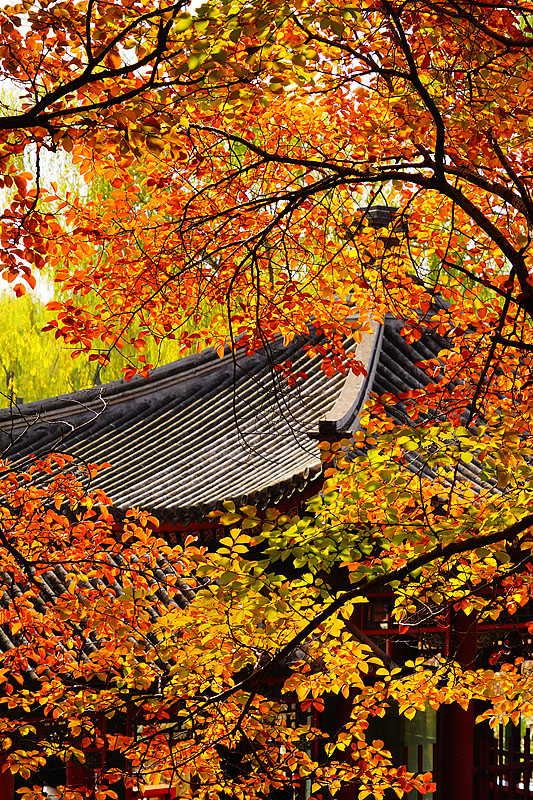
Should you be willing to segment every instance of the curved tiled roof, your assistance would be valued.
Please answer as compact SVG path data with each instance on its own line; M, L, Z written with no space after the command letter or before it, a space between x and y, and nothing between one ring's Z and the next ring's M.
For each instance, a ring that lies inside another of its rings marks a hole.
M55 451L71 454L77 462L108 463L112 466L99 473L98 483L120 509L141 505L165 518L183 521L201 517L223 499L235 499L240 503L277 500L302 486L320 472L320 457L312 433L317 434L320 423L350 429L367 395L369 378L336 372L328 377L322 369L320 355L310 359L302 344L316 344L321 338L312 333L311 338L297 338L285 347L276 342L250 357L227 354L221 359L211 350L154 370L148 380L136 376L131 382L119 381L99 387L0 411L0 449L15 468L23 468L32 457ZM371 380L383 333L376 325L374 333L365 335L357 346L352 340L347 345L367 366ZM291 361L293 373L306 372L306 379L298 379L292 388L274 365Z
M419 341L409 345L399 332L402 323L389 318L358 344L346 343L366 366L367 376L324 374L321 357L309 358L303 344L317 344L320 336L300 337L283 347L278 341L250 357L227 354L221 360L211 349L154 370L148 380L136 376L131 382L119 381L99 387L0 411L0 451L18 469L27 465L32 455L44 455L52 451L72 454L76 462L108 463L112 466L99 473L98 483L119 510L140 506L154 512L162 519L184 523L200 518L225 499L239 503L273 503L303 487L321 472L317 438L327 439L334 431L354 431L369 390L398 394L429 382L427 376L414 363L436 356L444 342L428 333ZM293 373L306 372L291 388L281 372L272 368L290 360ZM399 423L406 421L401 403L392 412Z

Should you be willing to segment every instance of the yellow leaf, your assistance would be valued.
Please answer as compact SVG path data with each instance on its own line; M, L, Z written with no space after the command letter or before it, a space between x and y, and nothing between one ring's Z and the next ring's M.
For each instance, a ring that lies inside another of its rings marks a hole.
M255 506L250 505L247 505L240 507L240 511L241 511L248 517L256 517L257 513L257 507Z
M230 525L235 523L242 519L241 515L228 513L224 514L220 517L220 522L224 525Z

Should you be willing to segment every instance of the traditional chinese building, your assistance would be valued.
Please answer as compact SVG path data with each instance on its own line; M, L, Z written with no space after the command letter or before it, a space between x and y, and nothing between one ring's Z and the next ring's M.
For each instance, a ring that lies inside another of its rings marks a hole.
M366 374L323 372L320 335L312 331L310 338L296 338L286 346L277 341L252 356L227 354L222 358L210 350L154 370L148 380L139 377L0 411L0 450L16 470L25 468L33 457L56 451L72 454L75 464L110 462L98 477L99 486L111 497L119 514L132 507L143 507L161 520L161 532L171 543L191 532L216 546L217 524L206 515L230 499L238 506L252 504L261 509L274 505L295 509L320 488L322 468L316 439L336 440L354 434L369 392L400 394L429 382L417 362L437 357L443 341L429 334L409 345L400 334L401 323L389 317L359 341L346 345L365 366ZM500 796L494 793L530 778L523 766L498 784L497 761L491 774L490 739L479 743L474 736L474 712L447 706L438 717L433 711L413 721L390 722L399 727L380 733L400 761L407 759L412 769L435 769L440 778L439 800L470 800ZM480 635L472 621L456 618L452 637L445 640L441 629L426 628L420 635L400 636L387 615L391 597L376 597L357 621L359 628L398 662L420 650L442 650L467 665L475 663ZM465 474L475 483L478 479L475 465L464 465ZM0 648L12 647L8 631L0 631ZM391 412L400 423L406 421L401 402ZM343 710L333 706L324 715L324 725ZM7 783L0 793L1 800L11 800ZM308 347L318 353L309 358Z

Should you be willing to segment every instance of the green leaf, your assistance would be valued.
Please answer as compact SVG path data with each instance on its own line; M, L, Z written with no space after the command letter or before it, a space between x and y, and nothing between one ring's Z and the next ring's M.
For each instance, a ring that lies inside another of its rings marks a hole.
M211 57L213 61L222 65L225 65L228 60L229 56L226 51L221 50L221 51L211 53Z
M418 449L419 448L419 444L417 443L412 441L408 441L403 445L405 450L408 451L413 451Z
M201 64L204 58L202 55L192 54L188 59L187 65L190 72L194 72Z
M175 32L183 32L190 28L193 24L193 20L190 14L183 14L176 22L174 28Z

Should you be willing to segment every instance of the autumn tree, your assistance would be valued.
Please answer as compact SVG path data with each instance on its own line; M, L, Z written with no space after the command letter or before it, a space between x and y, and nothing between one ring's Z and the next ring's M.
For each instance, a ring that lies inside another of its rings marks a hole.
M289 340L312 321L324 334L324 370L362 370L343 348L347 336L359 337L388 312L401 319L408 342L430 333L443 341L439 357L424 365L431 383L406 397L372 397L353 441L322 442L326 484L302 517L287 519L273 511L266 520L233 507L223 514L229 533L215 554L194 543L173 552L147 535L142 515L111 531L103 498L83 493L74 474L64 485L9 473L4 482L2 544L7 573L28 584L21 597L7 593L6 623L23 626L26 642L5 657L4 745L10 765L29 770L57 745L29 730L36 747L13 748L9 733L38 702L52 718L59 702L69 708L68 727L92 743L104 734L94 720L125 702L142 713L145 727L139 740L126 730L109 735L130 763L193 779L200 795L217 792L257 798L291 780L309 779L314 797L353 781L361 798L431 786L431 776L415 777L392 764L382 741L366 742L367 722L390 706L409 717L424 706L483 701L493 724L531 713L530 674L521 668L524 654L482 668L440 658L395 664L352 629L353 610L379 590L395 593L394 619L405 626L423 608L426 619L441 620L451 611L499 621L529 602L531 593L531 353L533 349L531 59L533 9L525 3L397 2L212 2L188 11L184 3L41 2L1 9L1 73L17 89L17 104L0 118L0 155L5 206L1 219L3 277L18 296L35 286L34 271L49 265L64 293L47 328L79 355L105 366L113 349L127 354L126 374L149 371L145 343L175 337L183 352L209 345L253 351L279 333ZM323 761L310 756L305 746L319 731L279 727L280 695L295 691L299 701L319 709L326 695L352 691L353 709L341 736L323 743ZM156 624L142 611L153 602L151 569L158 552L173 563L169 586L183 573L191 583L206 580L186 609L159 610ZM63 192L43 179L43 159L63 149L88 185L103 178L113 193ZM35 601L42 576L57 561L69 564L67 590L53 601L50 622ZM240 751L244 767L228 777L221 765L221 746ZM289 671L279 696L272 699L263 687L282 664ZM125 584L110 600L99 571L120 571ZM17 668L38 670L39 690L12 683ZM101 643L89 659L71 657L92 636ZM476 491L461 466L473 464L484 485ZM288 578L278 563L287 550L298 574ZM383 205L396 209L380 227L375 222ZM406 405L403 421L392 413L400 399ZM188 662L175 657L176 636ZM114 566L117 541L125 565ZM20 172L22 153L34 166Z

